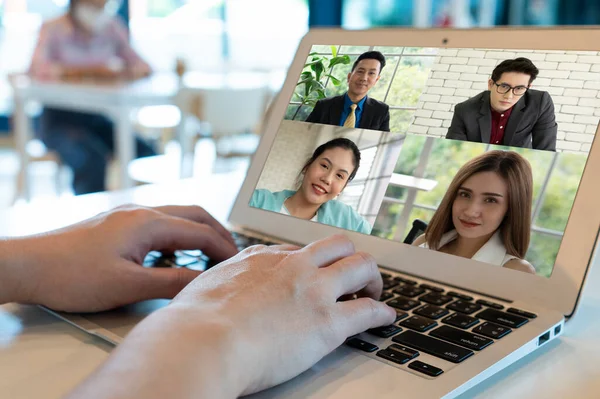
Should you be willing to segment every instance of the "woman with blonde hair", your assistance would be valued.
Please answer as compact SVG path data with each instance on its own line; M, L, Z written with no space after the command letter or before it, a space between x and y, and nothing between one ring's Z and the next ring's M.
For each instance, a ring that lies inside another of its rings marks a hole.
M516 152L495 150L485 153L471 160L461 167L451 183L437 210L429 223L425 233L412 244L438 251L530 273L535 273L535 268L524 259L530 242L531 212L533 185L532 170L528 161Z

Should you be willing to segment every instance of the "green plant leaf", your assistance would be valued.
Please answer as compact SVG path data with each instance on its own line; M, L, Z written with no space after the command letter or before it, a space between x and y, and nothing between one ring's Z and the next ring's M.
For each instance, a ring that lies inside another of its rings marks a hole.
M317 92L317 97L319 100L327 98L326 97L326 95L324 90L320 89L318 89Z
M325 75L328 77L334 86L339 86L341 83L341 81L337 78L330 74Z
M321 77L322 74L325 69L325 68L322 61L311 66L311 68L315 73L315 79L316 81L320 81Z
M337 47L333 45L330 46L330 47L332 55L333 58L337 57Z
M300 80L297 84L297 86L299 86L303 84L306 84L307 82L315 80L312 74L310 74L304 79Z
M318 81L312 80L310 80L305 83L305 85L304 96L307 97L309 96L313 89L313 88L317 82Z
M319 58L315 59L315 57L312 58L314 59L310 61L305 64L305 68L308 67L309 67L317 63L321 62L323 61Z
M344 55L340 56L334 57L329 60L329 68L332 68L336 65L341 64L346 65L350 63L350 57L347 55Z

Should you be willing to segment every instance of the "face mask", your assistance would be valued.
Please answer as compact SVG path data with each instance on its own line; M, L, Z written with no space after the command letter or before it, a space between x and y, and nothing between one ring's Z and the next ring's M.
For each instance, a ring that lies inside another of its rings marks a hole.
M75 8L74 12L74 16L78 23L79 23L86 29L93 33L99 32L107 26L111 19L111 16L104 11L104 9L99 9L95 7L85 4L80 4Z

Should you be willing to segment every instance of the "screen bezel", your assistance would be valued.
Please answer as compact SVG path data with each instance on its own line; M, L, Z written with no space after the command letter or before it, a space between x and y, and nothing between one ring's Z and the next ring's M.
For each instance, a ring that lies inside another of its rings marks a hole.
M258 180L311 47L316 44L398 46L423 47L585 51L600 51L600 27L561 27L555 28L432 29L414 29L396 28L367 30L315 29L308 32L301 42L282 89L273 105L262 133L262 138L230 216L230 222L287 241L303 244L335 234L343 233L353 241L357 250L370 252L381 266L506 300L520 300L558 311L568 317L574 313L587 273L592 261L600 227L600 208L597 204L600 197L600 186L595 181L594 171L600 171L600 144L594 139L551 276L547 278L524 273L386 240L250 207L248 203ZM595 138L600 132L599 124Z

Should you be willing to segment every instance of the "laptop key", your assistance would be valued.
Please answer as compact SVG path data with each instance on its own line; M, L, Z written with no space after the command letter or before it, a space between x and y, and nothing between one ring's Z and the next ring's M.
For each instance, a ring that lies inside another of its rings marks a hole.
M408 348L405 346L397 344L392 344L386 349L398 352L400 352L410 358L408 359L413 359L419 356L419 352L415 350Z
M393 297L394 295L392 293L385 291L384 292L383 291L379 300L380 301L385 301Z
M418 284L417 281L416 281L401 277L395 277L394 279L399 282L408 285L416 285Z
M409 310L414 308L422 304L418 301L412 299L401 297L397 297L393 299L386 302L389 306L399 309L404 310Z
M441 375L444 371L438 368L417 360L416 360L414 361L408 365L408 367L414 370L418 371L427 375L435 377Z
M444 289L440 288L441 287L432 286L428 284L420 284L420 288L421 287L434 292L440 293L444 292Z
M449 296L438 293L433 292L428 294L427 294L419 298L419 300L429 303L433 305L439 305L437 306L443 305L453 300L453 298Z
M448 314L449 312L448 310L434 305L426 304L421 307L413 311L415 314L429 318L435 320Z
M467 329L472 327L478 323L479 319L464 314L458 313L454 313L449 316L443 319L442 322L450 325L464 329Z
M481 299L480 299L476 301L476 303L489 307L500 310L504 308L504 306L493 302Z
M419 287L403 285L392 291L396 294L402 295L408 297L415 297L424 293L425 289Z
M499 339L508 334L512 331L510 328L506 327L490 322L485 322L472 330L473 332L484 335L491 338Z
M392 279L384 279L383 282L383 290L387 290L399 285L399 282L396 281Z
M474 354L474 352L456 345L425 335L412 331L408 330L392 338L392 341L429 354L454 363L459 363L463 361Z
M392 324L392 325L378 327L367 330L367 332L373 335L383 338L388 338L402 331L402 328Z
M347 339L346 343L348 346L367 352L373 352L379 349L376 345L360 339L358 338L352 338L348 340Z
M470 349L479 351L492 344L494 340L465 331L448 326L442 326L429 333L430 335L456 344Z
M434 321L425 317L420 316L414 315L399 323L402 326L407 327L420 332L424 332L436 326L437 322Z
M396 309L396 317L395 322L399 322L398 321L403 319L407 317L408 315L409 314L398 309Z
M399 352L394 351L385 349L384 349L377 352L376 355L385 359L401 365L406 363L411 359L407 356Z
M525 324L530 320L527 318L504 312L493 309L486 309L476 315L476 317L502 325L513 328L518 328Z
M513 313L527 318L533 319L537 317L537 315L533 313L510 307L512 308L507 309L507 312Z
M448 293L447 291L447 295L467 301L472 301L473 299L473 297L459 293L453 291L449 291Z
M383 272L380 272L382 279L391 279L392 277L391 275Z
M482 306L478 304L465 301L461 300L458 300L445 307L448 309L452 310L466 314L470 314L483 308L482 307Z

